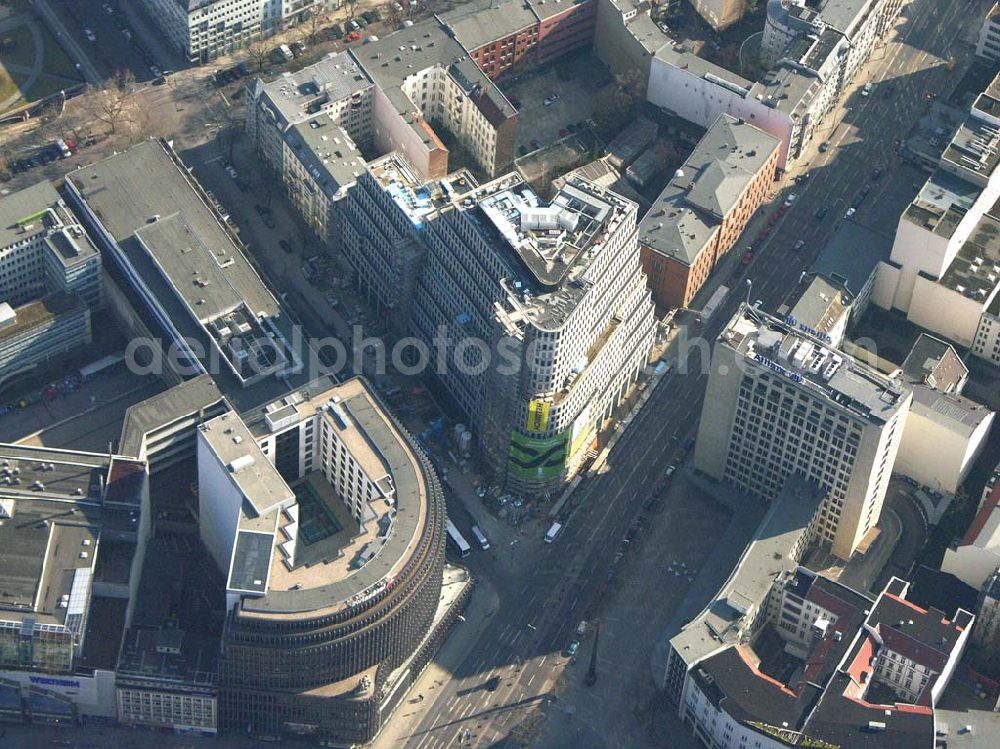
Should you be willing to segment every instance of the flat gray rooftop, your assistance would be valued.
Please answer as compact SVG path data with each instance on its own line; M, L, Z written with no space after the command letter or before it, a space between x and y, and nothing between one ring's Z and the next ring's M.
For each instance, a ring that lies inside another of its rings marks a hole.
M44 181L0 198L0 249L24 239L28 235L42 232L46 227L40 219L33 218L46 209L60 202L59 196L50 182ZM32 223L35 229L25 232L21 227Z
M122 454L137 457L141 449L142 438L149 432L182 418L198 414L200 410L211 411L219 407L223 400L222 394L211 377L206 374L191 379L129 407L125 415L118 449Z
M527 3L522 0L473 0L441 13L439 17L454 30L457 37L467 49L474 50L487 44L528 28L538 22L538 18ZM559 6L555 6L561 10L566 8Z
M968 298L984 304L1000 289L1000 201L978 222L941 279L942 284Z
M812 272L826 277L844 286L851 295L858 296L873 276L880 262L889 258L893 240L893 236L878 233L859 223L846 219L838 227L834 234L821 251L811 268Z
M960 221L982 192L982 188L938 167L925 183L918 194L904 212L903 217L907 220L945 238L950 238L954 233Z
M212 317L243 299L256 314L275 316L280 312L278 304L189 178L185 176L158 141L150 140L68 175L107 229L119 243L137 242L148 249L161 272L185 302L193 316L202 320Z
M254 94L258 97L264 93L283 128L287 125L302 122L318 113L323 102L340 100L371 87L372 81L348 51L332 53L315 63L295 72L286 72L267 84L260 79L254 81Z
M343 193L366 169L364 158L348 135L324 113L304 123L291 126L285 136L286 142L306 169L319 184L321 189L330 199Z

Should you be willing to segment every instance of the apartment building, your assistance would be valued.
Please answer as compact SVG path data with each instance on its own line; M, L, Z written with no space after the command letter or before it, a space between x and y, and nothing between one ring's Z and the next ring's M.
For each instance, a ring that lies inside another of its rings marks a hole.
M722 31L742 19L749 7L749 0L688 0L697 13L716 31Z
M913 393L900 381L886 376L828 346L824 337L743 305L715 342L695 454L695 466L715 479L725 481L766 500L774 499L788 474L799 471L819 482L830 494L820 516L819 534L837 556L847 560L878 522Z
M291 127L317 121L323 114L344 131L360 152L384 154L398 151L422 179L442 178L447 174L449 150L441 136L466 148L481 169L491 177L513 161L517 122L516 110L442 24L432 18L379 40L326 58L295 73L287 73L268 84L258 79L248 84L247 130L262 157L290 184L295 185L295 178L285 173L295 166L296 158L288 158L284 143ZM342 159L329 158L330 163L357 159L359 155L345 140ZM353 165L334 183L345 186L354 170Z
M423 179L440 178L447 174L448 149L444 141L453 139L466 149L485 174L492 177L502 172L514 159L517 122L516 110L465 49L437 19L429 19L349 51L376 84L374 131L375 146L379 153L398 151Z
M743 119L781 140L780 168L799 157L825 115L843 95L845 89L897 18L902 0L856 0L812 3L805 0L770 0L762 38L762 54L769 71L756 82L698 56L699 43L678 33L669 36L652 21L647 4L632 0L599 0L595 47L599 56L616 73L638 71L645 80L647 101L701 127L707 128L723 113Z
M778 621L783 593L794 585L799 564L813 544L820 511L827 494L818 484L798 472L787 477L780 493L770 507L725 583L701 612L672 634L665 647L655 649L653 656L654 676L669 705L683 717L691 686L691 671L697 664L731 646L749 642L759 634L764 625Z
M438 17L450 30L487 76L494 79L506 72L522 65L543 64L572 51L588 46L593 38L596 19L597 0L475 0L441 13Z
M872 301L881 308L902 310L911 322L971 350L973 354L995 363L1000 362L996 348L996 313L1000 291L1000 169L1000 127L988 104L1000 98L1000 79L998 75L976 101L969 114L943 152L938 165L899 220L890 256L880 264Z
M932 745L941 728L935 721L936 706L952 678L966 646L975 616L960 607L950 619L941 610L919 607L907 599L909 584L894 576L873 603L859 594L829 595L829 584L822 578L800 571L789 585L797 591L784 597L778 634L783 639L798 622L804 623L805 639L784 641L787 656L797 656L800 666L791 673L775 671L754 649L754 643L735 643L701 661L691 670L682 715L686 726L706 746L730 749L751 746L762 749L779 749L786 746L900 748ZM820 606L813 607L809 601L813 588L819 586ZM804 601L807 607L800 610L795 601Z
M308 17L310 13L341 5L339 0L140 0L147 13L173 48L189 62L204 63L242 48L255 39L269 36Z
M995 3L985 16L978 38L976 48L976 55L986 60L994 62L1000 61L1000 3Z
M997 483L985 498L972 522L961 539L954 541L945 552L941 567L942 571L955 575L959 579L977 590L982 590L1000 566L1000 483Z
M48 294L62 292L75 294L91 309L99 307L103 304L100 255L79 223L50 183L45 181L0 198L0 301L19 306Z
M744 121L722 114L712 125L683 165L668 183L640 224L639 231L642 264L656 304L672 307L686 307L735 244L750 218L767 199L778 167L781 143L771 135Z

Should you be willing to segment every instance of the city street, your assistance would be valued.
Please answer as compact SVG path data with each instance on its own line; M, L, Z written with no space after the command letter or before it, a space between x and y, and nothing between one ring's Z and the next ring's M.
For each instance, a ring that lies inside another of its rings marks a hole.
M538 747L657 746L652 735L622 733L621 725L637 723L634 713L608 710L595 722L605 724L604 730L580 731L571 720L554 720L555 712L574 713L560 694L560 673L567 660L559 656L580 620L593 610L620 542L680 444L695 431L705 384L706 344L694 340L674 377L663 380L610 453L607 472L585 479L571 500L576 508L557 542L520 551L534 554L529 573L511 579L486 566L500 604L454 672L427 696L425 713L408 734L407 747L497 746L507 738L512 744ZM971 51L966 38L983 3L973 12L957 3L942 5L931 0L915 0L907 5L891 39L860 74L846 100L809 146L810 152L788 178L807 171L810 179L781 193L796 192L799 198L756 251L756 259L748 271L753 297L772 311L784 301L834 231L874 167L884 171L854 219L885 236L888 248L900 213L916 192L926 175L892 155L892 140L902 135L925 105L923 94L928 90L947 96L963 72ZM740 287L703 329L689 330L689 334L711 342L745 296ZM860 89L867 81L895 81L893 97L861 96ZM649 685L648 666L616 677L625 683ZM601 640L601 661L614 663L616 642ZM504 677L495 692L479 688L495 674ZM719 539L710 533L693 541L710 550ZM724 268L702 293L706 296L728 276ZM688 530L680 523L668 533L682 543ZM799 238L807 240L802 252L792 255L792 247ZM677 724L672 746L684 746ZM755 236L760 218L749 226L745 236ZM944 62L951 55L957 60L951 73ZM814 216L824 206L830 209L821 221ZM589 659L589 646L583 646L579 660ZM818 151L824 138L830 144L825 154ZM540 707L548 716L544 724L537 716Z

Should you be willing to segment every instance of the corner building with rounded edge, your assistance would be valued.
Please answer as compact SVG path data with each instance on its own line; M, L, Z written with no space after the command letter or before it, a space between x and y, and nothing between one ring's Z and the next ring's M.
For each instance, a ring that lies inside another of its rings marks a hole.
M227 574L227 614L219 666L219 717L222 730L257 736L296 734L346 745L368 742L378 733L384 716L406 688L389 676L405 663L412 678L434 651L428 638L440 598L444 560L445 499L432 467L415 442L359 377L337 385L325 378L251 413L221 415L202 426L198 435L201 536Z

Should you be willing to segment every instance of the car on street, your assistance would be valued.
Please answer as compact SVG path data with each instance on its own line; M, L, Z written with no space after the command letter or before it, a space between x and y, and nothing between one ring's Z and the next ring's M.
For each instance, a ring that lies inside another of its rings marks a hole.
M236 170L231 165L227 165L226 170L227 174L234 180L238 179L238 174Z
M744 266L748 266L752 261L754 257L754 253L753 250L748 248L743 255L741 259L741 264Z
M845 215L845 218L850 218L855 214L856 210L856 208L852 206L852 207L848 208L848 209Z
M882 173L882 169L881 168L877 168L873 170L871 179L876 181L881 178Z
M569 658L573 657L577 652L580 646L580 643L578 639L573 639L566 647L563 651L563 656Z
M793 193L793 194L788 195L784 202L784 206L789 207L793 205L797 199L797 195Z
M289 254L293 253L293 249L290 243L287 239L283 238L279 240L279 245L283 251Z
M802 249L805 245L805 239L798 239L795 243L792 250L797 252Z
M827 141L823 141L819 146L819 152L821 153L825 153L829 148L829 144Z
M863 96L869 96L872 92L874 87L872 83L870 82L864 85L861 92Z
M581 620L578 625L576 629L576 635L581 638L586 632L587 627L587 623L585 620Z
M502 682L502 678L498 675L494 675L484 683L484 689L488 692L495 692L500 686Z
M91 42L96 42L97 38L93 31L88 27L84 27L83 32L85 37Z

